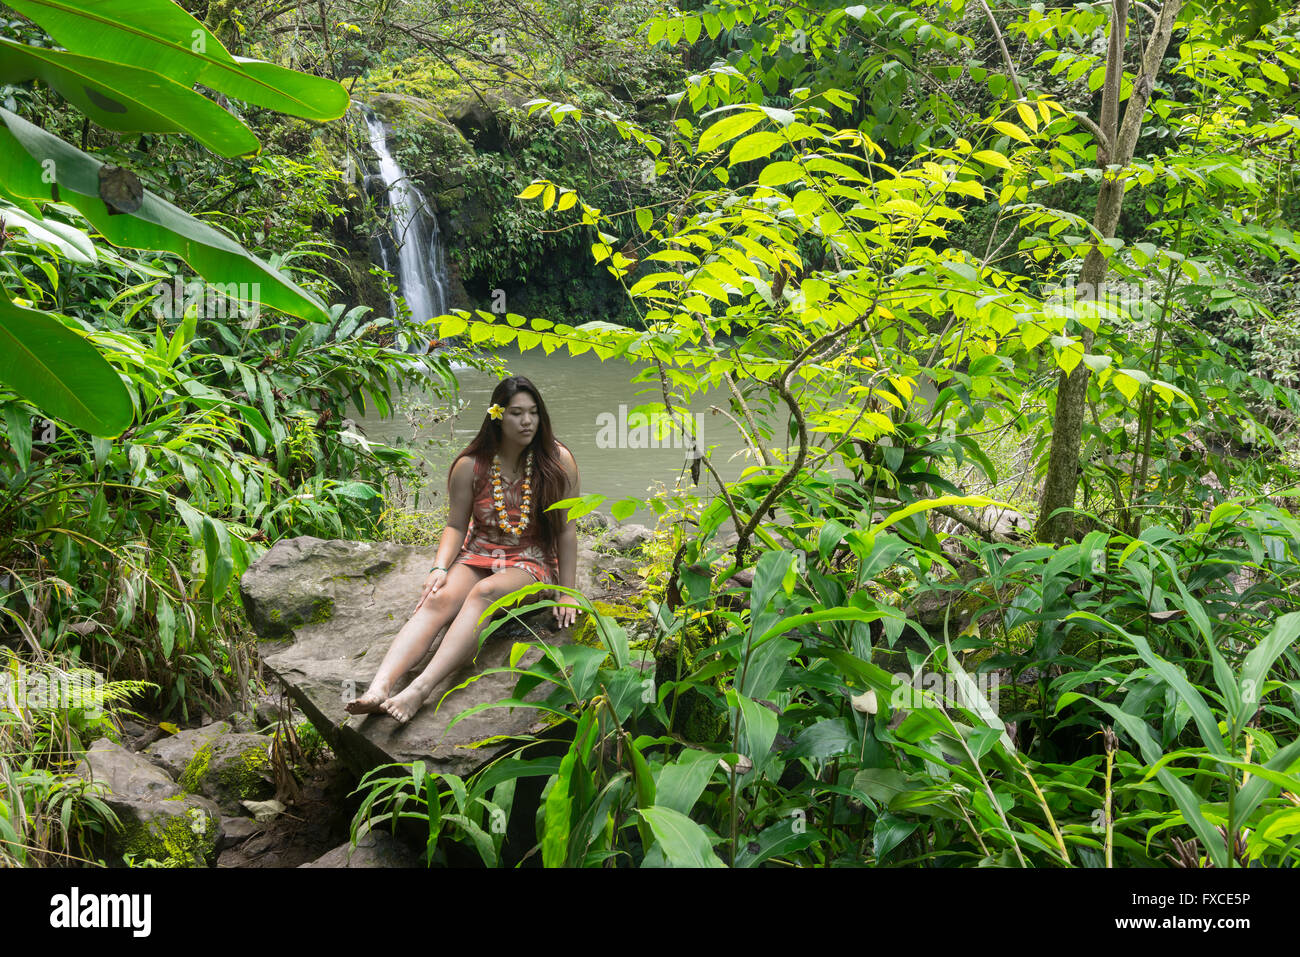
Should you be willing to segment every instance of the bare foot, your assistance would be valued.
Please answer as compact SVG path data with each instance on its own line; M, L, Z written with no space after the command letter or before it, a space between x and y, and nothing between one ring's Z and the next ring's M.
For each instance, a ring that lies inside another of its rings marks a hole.
M382 709L401 724L407 724L423 704L427 696L427 692L416 683L413 683L397 695L389 698L382 703Z
M345 710L350 714L365 714L378 713L383 710L383 702L388 698L388 689L381 686L372 685L363 695L345 705Z

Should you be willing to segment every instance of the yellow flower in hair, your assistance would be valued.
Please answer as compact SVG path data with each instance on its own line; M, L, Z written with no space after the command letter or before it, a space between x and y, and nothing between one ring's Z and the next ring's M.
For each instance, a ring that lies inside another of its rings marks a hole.
M493 404L488 411L490 417L497 420L501 419L505 411L504 407L497 404Z

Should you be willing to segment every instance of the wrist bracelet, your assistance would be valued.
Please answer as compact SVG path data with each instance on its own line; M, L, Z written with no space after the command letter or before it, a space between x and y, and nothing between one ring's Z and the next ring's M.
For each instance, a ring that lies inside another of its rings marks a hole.
M440 570L447 571L446 567L440 566L435 566L431 568L429 573L432 573L433 571Z

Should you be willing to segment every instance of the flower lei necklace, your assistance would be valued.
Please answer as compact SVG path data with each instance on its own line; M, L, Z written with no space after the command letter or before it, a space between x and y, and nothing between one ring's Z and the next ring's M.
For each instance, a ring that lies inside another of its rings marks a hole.
M527 529L530 520L531 498L531 486L530 482L533 463L533 452L531 448L527 453L524 467L523 494L519 526L515 527L510 524L502 490L499 455L494 455L491 473L494 503L498 514L498 523L500 528L518 537Z

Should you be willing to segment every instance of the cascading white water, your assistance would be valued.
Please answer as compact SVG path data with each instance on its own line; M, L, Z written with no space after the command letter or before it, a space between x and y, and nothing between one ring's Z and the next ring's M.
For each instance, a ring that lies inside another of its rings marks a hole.
M367 110L365 116L371 145L379 159L379 174L387 191L391 213L391 227L397 254L396 269L390 259L388 243L380 243L381 265L397 277L398 290L406 301L413 322L421 322L446 313L448 305L445 257L437 217L430 213L423 195L394 159L388 149L382 119Z

